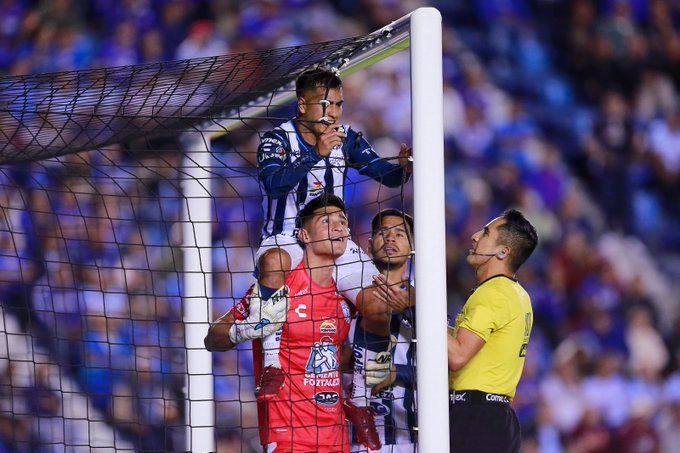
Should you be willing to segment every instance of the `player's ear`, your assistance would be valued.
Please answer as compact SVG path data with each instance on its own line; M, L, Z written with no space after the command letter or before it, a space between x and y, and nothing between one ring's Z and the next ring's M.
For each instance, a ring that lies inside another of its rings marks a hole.
M307 107L306 101L303 96L299 96L297 99L297 104L298 114L300 115L304 115L302 114L306 113Z
M301 227L298 231L298 239L304 244L308 244L306 243L310 242L309 234L306 229L302 228Z
M371 237L369 237L368 241L368 245L367 250L370 256L372 257L374 256L373 243L373 238Z

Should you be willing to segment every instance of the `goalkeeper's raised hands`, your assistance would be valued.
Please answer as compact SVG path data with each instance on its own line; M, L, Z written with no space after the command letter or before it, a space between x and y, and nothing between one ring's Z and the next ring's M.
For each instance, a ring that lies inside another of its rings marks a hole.
M263 338L280 329L285 321L287 312L289 306L288 289L285 285L278 290L266 301L261 300L259 288L256 283L251 290L231 311L212 323L204 340L205 348L211 351L226 351L245 341L259 338Z
M238 344L248 340L257 339L261 339L275 332L280 329L285 321L289 305L288 292L288 287L284 285L278 290L266 301L262 301L259 292L259 288L257 283L250 297L250 302L247 319L240 321L236 321L229 330L229 338L233 344Z

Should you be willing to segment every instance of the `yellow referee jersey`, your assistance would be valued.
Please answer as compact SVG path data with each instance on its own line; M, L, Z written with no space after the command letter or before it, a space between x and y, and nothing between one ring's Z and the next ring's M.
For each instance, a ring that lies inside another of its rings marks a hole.
M526 352L533 322L533 313L529 295L517 281L503 276L497 276L484 281L471 295L456 320L454 329L451 333L455 335L458 329L465 328L482 338L486 343L478 353L459 371L449 373L451 390L475 390L514 397L517 385L522 374Z

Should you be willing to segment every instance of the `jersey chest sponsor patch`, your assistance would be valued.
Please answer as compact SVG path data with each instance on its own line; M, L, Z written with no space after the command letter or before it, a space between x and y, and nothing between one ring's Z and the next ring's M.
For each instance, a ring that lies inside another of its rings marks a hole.
M319 392L314 395L314 399L316 403L322 406L332 406L336 405L339 401L339 393L331 391L325 392Z
M335 334L337 331L336 321L331 319L327 319L329 320L324 320L321 324L319 328L320 333L323 334Z

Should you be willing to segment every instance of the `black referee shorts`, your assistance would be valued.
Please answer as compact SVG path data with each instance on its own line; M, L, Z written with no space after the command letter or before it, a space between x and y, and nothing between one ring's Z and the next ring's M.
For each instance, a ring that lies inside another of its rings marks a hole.
M453 396L450 402L450 437L451 453L514 453L519 452L521 441L521 428L515 412L508 403L503 401L505 397L473 391L457 392L458 396L453 404ZM459 395L464 395L463 399Z

